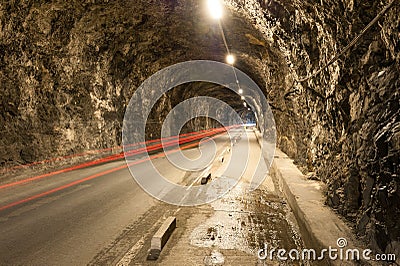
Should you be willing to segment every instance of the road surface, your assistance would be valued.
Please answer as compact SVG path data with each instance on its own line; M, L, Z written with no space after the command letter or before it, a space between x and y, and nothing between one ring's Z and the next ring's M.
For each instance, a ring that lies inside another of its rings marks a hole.
M151 197L135 182L127 168L124 160L117 161L52 176L14 186L1 189L0 208L6 206L0 212L0 265L117 265L154 264L161 263L165 265L200 265L216 263L213 259L218 258L239 265L247 261L257 262L256 252L263 242L272 241L285 247L300 247L301 242L284 201L275 193L272 182L267 178L262 187L251 194L246 188L257 164L261 152L253 131L247 131L249 137L243 136L238 142L249 140L251 152L248 168L239 184L223 198L212 203L196 207L181 207L167 204ZM156 231L161 222L169 215L175 215L178 220L178 228L171 238L157 262L147 262L146 258L152 233ZM154 166L171 181L185 185L198 185L200 172L188 173L175 167L164 157L152 159ZM218 154L209 169L215 174L222 171L227 162L221 162L221 155L228 159L230 143L226 133L215 139ZM199 150L195 147L184 151L185 155L190 158L199 157ZM145 164L136 164L139 168Z

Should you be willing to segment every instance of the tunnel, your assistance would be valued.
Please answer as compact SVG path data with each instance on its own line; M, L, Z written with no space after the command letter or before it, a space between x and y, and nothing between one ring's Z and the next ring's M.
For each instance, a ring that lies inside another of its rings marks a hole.
M323 203L347 224L358 241L375 252L400 254L400 108L400 3L396 0L323 0L319 1L257 0L221 0L221 18L212 18L206 0L107 0L57 1L12 0L0 2L0 170L1 175L0 186L23 177L41 174L118 153L123 142L124 117L131 98L144 82L164 68L190 61L211 61L232 65L233 73L243 72L259 87L272 113L276 129L276 147L288 156L305 177L323 184ZM195 81L174 87L160 97L152 108L145 125L145 142L162 137L162 125L170 112L183 101L196 97L205 96L220 100L239 113L245 123L264 133L267 126L261 122L256 106L225 86L211 82ZM180 134L220 128L221 123L204 115L186 122L180 130ZM196 105L186 112L195 112L203 106ZM105 155L88 152L93 150L106 151ZM232 55L231 62L226 62L228 53ZM53 158L69 158L67 162Z

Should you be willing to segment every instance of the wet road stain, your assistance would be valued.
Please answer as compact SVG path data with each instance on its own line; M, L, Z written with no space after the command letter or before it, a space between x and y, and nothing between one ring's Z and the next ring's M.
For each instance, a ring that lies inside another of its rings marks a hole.
M207 266L219 265L223 265L225 261L225 259L223 255L219 252L215 250L213 251L212 251L210 256L206 256L204 260L204 264Z
M257 258L258 250L266 244L272 248L280 248L301 250L303 246L294 217L286 203L281 197L263 188L250 192L246 188L245 183L240 183L222 198L210 204L194 207L182 207L178 213L176 206L160 203L153 207L138 220L126 228L116 240L105 248L91 261L90 265L115 265L127 251L144 237L143 244L129 265L261 265L310 265L306 262L268 260L262 261ZM164 219L172 215L177 217L177 228L162 251L159 259L155 262L146 260L150 247L150 239Z
M260 188L250 193L243 184L238 184L232 191L219 200L211 204L214 211L212 215L193 230L190 236L190 242L192 246L215 249L222 253L226 250L237 250L256 257L259 249L263 248L265 244L272 248L283 248L287 250L293 249L302 250L303 244L298 229L291 212L284 199L273 193ZM288 261L286 262L270 261L265 265L308 265L308 262Z

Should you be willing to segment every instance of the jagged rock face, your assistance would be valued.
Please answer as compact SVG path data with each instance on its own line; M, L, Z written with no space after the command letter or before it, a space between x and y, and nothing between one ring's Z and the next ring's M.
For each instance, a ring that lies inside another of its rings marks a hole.
M58 154L72 153L88 149L120 145L122 120L126 106L135 89L147 78L159 70L172 64L192 59L206 59L222 61L225 56L217 25L210 22L198 5L183 1L178 4L172 1L115 1L111 2L51 1L43 5L33 1L1 3L0 61L1 65L0 79L2 92L0 124L2 133L5 137L1 139L0 163L15 162L23 163ZM174 102L185 99L179 95L175 99L165 98L163 112L167 112ZM240 20L241 27L251 32L251 25ZM194 94L188 85L187 97Z
M250 75L264 91L273 109L278 130L278 145L294 159L305 172L314 171L327 185L327 203L356 224L356 230L376 251L393 252L400 245L400 209L399 152L400 148L399 81L400 64L399 3L395 4L379 22L361 38L357 45L320 74L304 82L295 82L300 78L310 75L350 42L375 16L384 5L381 1L326 0L316 3L312 0L297 1L226 0L227 8L223 23L229 45L238 58L237 67ZM35 1L13 1L0 3L0 164L5 165L27 162L89 149L120 145L122 121L126 106L135 89L147 78L158 70L175 63L196 59L224 60L224 47L217 24L206 15L202 1L175 0L105 1L60 1L53 0L42 4ZM180 101L198 95L214 95L239 109L238 98L208 84L197 84L174 90L163 98L150 119L159 122ZM188 126L194 130L202 128L209 122L200 119ZM148 127L150 131L158 132L159 126L156 122Z
M289 67L284 81L271 75L268 91L271 95L270 99L276 110L275 115L278 127L281 148L295 158L304 171L316 171L318 176L328 185L327 194L327 203L350 220L356 223L356 231L377 251L399 253L400 228L399 151L400 123L400 93L399 64L400 60L399 5L395 3L379 23L369 30L354 47L336 62L315 77L305 82L294 82L302 77L307 77L322 66L348 44L377 14L385 5L379 1L322 1L317 4L311 1L229 1L233 8L255 23L260 31L270 38L270 43L279 47ZM282 92L276 97L278 90Z

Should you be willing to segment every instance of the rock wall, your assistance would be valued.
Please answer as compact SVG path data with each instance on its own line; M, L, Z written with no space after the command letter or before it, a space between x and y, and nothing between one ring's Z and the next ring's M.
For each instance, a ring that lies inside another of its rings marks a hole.
M195 56L196 50L186 51L191 42L188 38L190 32L186 30L179 31L178 27L187 27L191 20L181 21L180 12L172 1L49 1L45 3L34 1L2 1L0 6L0 130L2 137L0 141L0 165L11 165L17 163L26 163L55 156L75 153L91 149L120 145L122 120L126 106L136 87L152 74L164 67L191 58L208 58L200 53ZM171 108L171 99L165 99L164 112ZM210 31L200 25L197 31ZM211 32L211 38L218 36ZM199 46L206 41L198 41ZM172 32L180 33L173 37Z
M279 146L293 158L305 173L316 172L312 175L327 183L327 203L350 221L354 222L356 231L375 251L400 254L400 173L399 169L400 123L400 32L400 8L397 0L389 10L355 45L336 62L311 79L304 82L297 82L303 78L309 76L322 67L354 38L389 2L385 1L334 1L326 0L316 3L312 1L262 0L258 1L229 1L232 8L254 23L270 43L281 51L280 58L287 63L278 69L267 60L265 64L270 71L267 93L274 108L279 134Z

